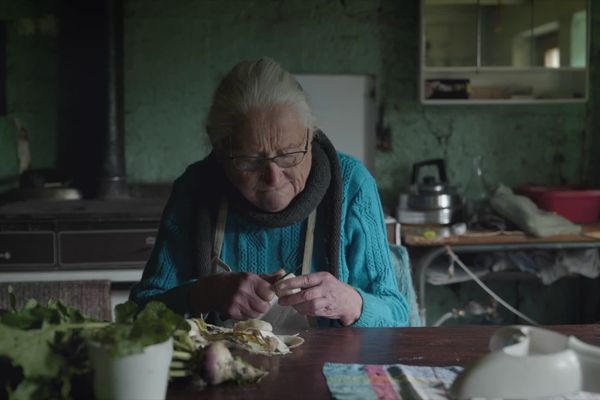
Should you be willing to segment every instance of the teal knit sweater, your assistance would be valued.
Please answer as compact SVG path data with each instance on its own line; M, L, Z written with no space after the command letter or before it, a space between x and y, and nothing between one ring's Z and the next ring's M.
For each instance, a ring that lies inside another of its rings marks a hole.
M364 327L387 326L407 326L409 322L406 299L399 292L395 274L390 257L382 209L375 181L363 164L348 155L338 153L343 183L339 272L339 279L353 286L363 298L363 306L361 316L353 326ZM170 198L164 210L157 240L140 282L133 287L129 298L137 302L145 302L157 297L179 313L190 312L188 301L190 285L197 280L193 246L194 224L191 188L199 182L189 169L175 181ZM290 273L302 265L306 220L281 228L266 228L254 225L235 213L230 206L226 226L224 243L220 257L234 270L260 274L276 272L281 267ZM317 214L312 261L312 271L324 270L326 252L324 245L325 241L324 210L320 205ZM340 326L338 321L319 318L319 326Z

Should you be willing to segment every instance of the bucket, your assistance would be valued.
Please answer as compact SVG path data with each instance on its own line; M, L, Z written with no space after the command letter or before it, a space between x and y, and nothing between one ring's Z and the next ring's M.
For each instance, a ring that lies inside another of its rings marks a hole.
M531 185L521 187L516 190L519 193L529 197L543 210L554 212L564 217L572 222L580 224L586 224L595 223L598 219L600 212L600 190L588 189L578 189L569 187L553 186L537 186Z

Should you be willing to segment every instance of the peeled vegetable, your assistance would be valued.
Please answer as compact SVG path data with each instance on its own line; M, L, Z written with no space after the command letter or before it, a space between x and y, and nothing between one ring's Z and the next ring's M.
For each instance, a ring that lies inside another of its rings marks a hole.
M282 355L290 353L291 349L302 344L304 340L298 336L277 335L272 332L272 326L267 322L259 320L252 320L237 322L232 329L210 324L201 319L187 319L190 326L189 331L178 330L174 333L174 350L170 373L171 378L186 377L200 378L200 384L217 385L224 382L233 381L239 384L258 382L267 372L250 364L239 357L233 357L228 347L242 349L250 353L271 356Z
M240 384L257 382L268 373L259 368L253 366L239 357L233 357L224 340L211 342L203 347L196 347L192 341L187 337L183 335L175 335L174 340L175 350L173 354L173 360L171 364L170 376L173 378L184 377L191 377L200 378L199 385L216 385L230 381Z
M234 381L237 383L249 383L258 381L268 373L255 367L238 357L234 358L224 342L218 341L210 344L198 354L199 357L198 364L200 368L200 376L210 385L216 385L228 381Z
M201 377L204 377L207 383L214 385L221 383L229 379L231 367L230 366L234 360L232 355L223 342L215 342L206 347L204 351L199 353L200 360L199 361Z

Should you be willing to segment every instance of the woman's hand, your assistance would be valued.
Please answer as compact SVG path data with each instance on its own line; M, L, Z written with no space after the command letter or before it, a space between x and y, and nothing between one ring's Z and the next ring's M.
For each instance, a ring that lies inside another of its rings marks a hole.
M281 270L273 274L259 275L251 273L226 273L211 275L201 279L195 284L190 293L190 298L193 308L199 312L215 311L235 320L243 320L257 318L269 310L271 301L275 295L272 285L278 277L282 275Z
M300 313L304 315L319 316L339 320L345 326L351 325L360 317L362 310L362 297L353 287L340 281L328 272L317 272L288 279L278 282L275 287L276 293L283 293L295 289L302 289L297 293L280 297L279 304L283 306L292 306Z

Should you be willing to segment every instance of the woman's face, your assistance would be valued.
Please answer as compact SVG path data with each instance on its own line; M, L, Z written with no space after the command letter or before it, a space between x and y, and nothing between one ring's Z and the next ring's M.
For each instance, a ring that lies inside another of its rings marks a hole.
M239 130L230 137L230 157L259 157L270 158L293 152L301 152L308 149L302 160L298 165L287 168L282 168L273 161L262 161L260 168L254 171L239 170L230 159L225 161L227 176L248 201L258 208L268 212L278 212L286 208L294 198L304 189L310 170L312 161L310 141L311 136L294 109L287 106L276 106L263 108L252 109L242 118Z

